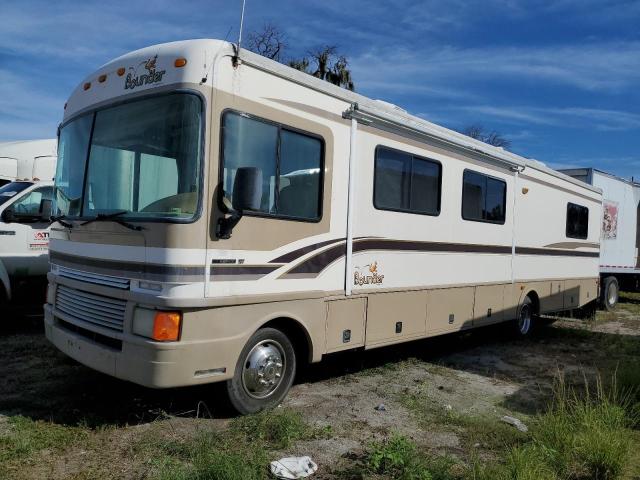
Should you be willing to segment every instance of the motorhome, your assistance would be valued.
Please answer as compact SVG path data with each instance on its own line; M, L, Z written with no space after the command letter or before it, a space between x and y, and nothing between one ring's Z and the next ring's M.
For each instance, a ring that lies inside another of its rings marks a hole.
M48 267L48 245L50 205L53 195L53 180L56 164L56 139L41 139L0 143L0 306L12 301L15 303L26 297L31 301L35 292L43 291L39 298L44 298L44 289Z
M0 186L15 180L20 179L31 180L36 179L44 181L52 181L55 173L57 143L55 138L53 139L46 139L19 141L5 142L0 143Z
M639 254L640 242L640 183L626 179L592 168L563 169L564 173L601 189L603 193L603 207L600 256L601 304L606 310L613 310L618 302L620 289L635 291L640 291L640 258Z
M319 362L326 354L353 349L370 349L501 322L523 336L532 329L536 314L578 308L597 298L601 191L537 163L419 119L392 105L364 97L219 40L189 40L147 47L113 60L84 79L69 97L60 130L55 205L57 220L51 230L49 287L45 309L46 337L67 355L98 371L148 387L161 388L224 381L232 404L243 414L276 405L285 395L301 362Z

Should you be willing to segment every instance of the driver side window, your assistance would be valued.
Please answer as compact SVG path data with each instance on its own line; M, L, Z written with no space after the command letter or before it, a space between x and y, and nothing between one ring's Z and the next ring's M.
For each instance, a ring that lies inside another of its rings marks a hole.
M24 196L14 203L12 209L17 215L36 215L40 213L41 200L53 200L53 187L41 187L35 189Z

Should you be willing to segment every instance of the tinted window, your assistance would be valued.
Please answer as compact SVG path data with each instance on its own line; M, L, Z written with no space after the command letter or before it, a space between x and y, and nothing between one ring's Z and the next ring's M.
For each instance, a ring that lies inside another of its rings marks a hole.
M566 235L567 237L579 239L587 239L588 235L588 222L589 212L588 208L578 205L572 203L568 203L567 208Z
M257 167L262 173L262 193L259 213L267 215L297 219L316 220L321 217L321 175L323 158L323 145L321 139L291 130L283 126L233 112L225 112L223 119L223 184L224 196L231 201L233 194L233 185L237 169L241 167Z
M41 187L33 190L17 201L11 206L15 214L20 215L37 215L41 210L40 208L42 200L53 200L53 187Z
M26 182L12 182L4 185L0 188L0 206L1 206L10 201L18 194L32 185L32 183Z
M506 202L506 182L470 170L466 170L463 175L462 211L462 215L465 220L478 221L503 224L505 222Z
M434 215L438 215L440 210L441 165L436 162L407 153L379 146L376 150L374 181L374 206L379 209Z

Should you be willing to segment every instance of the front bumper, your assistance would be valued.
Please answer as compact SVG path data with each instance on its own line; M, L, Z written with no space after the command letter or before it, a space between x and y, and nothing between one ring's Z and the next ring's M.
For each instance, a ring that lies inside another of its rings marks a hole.
M67 324L56 316L52 305L46 304L44 308L45 333L48 340L60 350L85 366L117 378L152 388L166 388L208 383L225 380L232 376L235 365L226 365L230 360L228 345L220 345L221 341L177 342L156 342L134 335L125 333L122 338L120 349L105 345L69 328Z

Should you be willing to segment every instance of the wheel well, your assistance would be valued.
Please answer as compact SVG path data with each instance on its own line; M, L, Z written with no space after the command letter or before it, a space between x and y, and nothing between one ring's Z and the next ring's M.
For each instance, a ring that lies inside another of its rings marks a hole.
M284 333L290 338L297 356L300 360L305 359L306 362L310 362L312 357L312 347L310 338L305 328L297 321L293 319L285 317L282 317L271 320L260 327L265 329L266 327L278 329Z
M540 302L539 297L536 291L533 290L527 293L527 295L530 298L532 302L533 312L536 316L540 314Z

